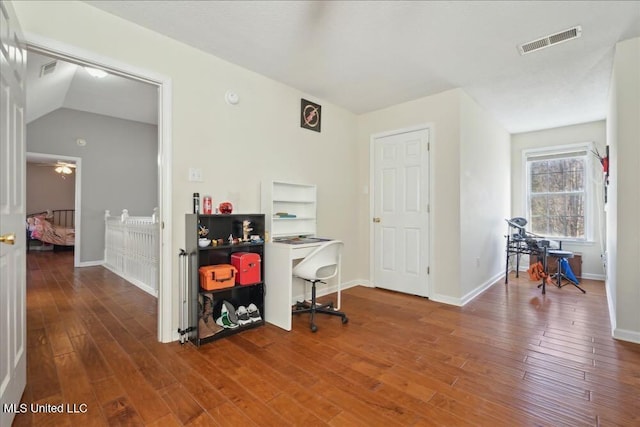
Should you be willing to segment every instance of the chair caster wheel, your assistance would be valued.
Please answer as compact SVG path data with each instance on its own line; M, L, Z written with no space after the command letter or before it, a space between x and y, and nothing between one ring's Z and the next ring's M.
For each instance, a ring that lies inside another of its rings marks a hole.
M346 316L344 317L342 317L342 324L347 324L349 320Z
M313 323L310 327L310 328L313 333L317 332L317 326L314 324Z

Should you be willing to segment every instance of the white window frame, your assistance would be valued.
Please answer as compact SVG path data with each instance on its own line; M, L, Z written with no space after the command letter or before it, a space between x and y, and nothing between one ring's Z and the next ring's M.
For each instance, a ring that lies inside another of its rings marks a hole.
M523 150L522 155L522 164L524 189L523 194L525 209L525 217L529 223L531 223L530 210L531 212L530 193L531 179L529 162L534 160L538 157L551 156L563 156L572 157L580 153L585 152L585 172L584 170L585 179L584 238L578 238L568 237L556 238L566 242L593 242L594 229L593 206L595 194L594 184L592 179L593 163L593 154L595 144L592 142L577 143L528 149Z

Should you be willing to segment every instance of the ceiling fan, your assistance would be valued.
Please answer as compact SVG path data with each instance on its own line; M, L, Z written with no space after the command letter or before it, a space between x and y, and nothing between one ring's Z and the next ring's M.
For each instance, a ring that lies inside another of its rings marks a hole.
M60 160L54 163L46 163L44 162L35 164L38 166L53 167L55 172L64 175L69 175L73 173L73 171L76 167L76 163L69 163Z

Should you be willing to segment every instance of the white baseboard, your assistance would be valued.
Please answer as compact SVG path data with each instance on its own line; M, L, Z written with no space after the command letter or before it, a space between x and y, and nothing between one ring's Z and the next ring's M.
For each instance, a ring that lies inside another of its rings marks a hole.
M475 289L463 296L461 300L462 304L460 305L465 305L498 281L500 279L504 277L503 271L497 273L479 286Z
M596 280L601 281L605 281L605 275L603 274L597 274L583 273L581 277L583 279Z
M135 279L127 277L121 274L117 271L106 264L104 260L98 260L96 261L88 261L82 262L76 267L85 267L102 266L117 275L121 277L142 290L151 295L157 298L158 294L157 290Z
M613 337L616 339L640 344L640 332L627 330L616 328L613 332Z
M156 298L158 297L158 291L154 289L148 285L135 279L123 277L123 278L139 288L145 292L151 295Z
M604 274L600 274L584 273L584 271L580 277L580 278L592 280L596 280L603 281L605 280L605 276ZM525 268L521 266L519 270L520 273L528 273L528 268ZM508 272L515 271L513 269Z
M149 294L157 298L158 296L158 291L154 289L150 286L136 279L128 277L122 274L105 263L103 263L102 266L120 277L121 277L140 289Z
M428 298L433 301L451 305L459 306L463 306L470 302L487 289L498 281L499 279L504 278L504 271L497 273L489 279L477 287L473 290L464 295L462 298L458 298L445 295L438 294L434 294Z
M52 251L53 251L53 245L38 245L36 246L29 246L29 251L45 252Z
M433 293L431 296L427 297L432 301L441 303L449 305L459 306L463 305L460 298L457 298L445 295L437 294Z
M373 288L374 286L369 280L365 279L356 279L358 280L354 280L347 282L343 283L342 288L343 289L345 289L357 286L361 286Z
M104 265L104 260L98 260L96 261L87 261L81 262L76 266L79 267L87 267L100 266Z
M341 287L341 291L357 286L373 287L368 280L353 280L351 281L342 283ZM332 285L330 286L326 286L318 287L316 292L316 296L320 297L335 293L338 291L337 285ZM294 295L293 298L292 305L299 301L303 301L307 296L300 294L298 295Z

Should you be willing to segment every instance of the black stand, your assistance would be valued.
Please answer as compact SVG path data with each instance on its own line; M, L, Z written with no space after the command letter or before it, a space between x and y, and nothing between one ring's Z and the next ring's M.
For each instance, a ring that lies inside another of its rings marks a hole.
M505 284L508 284L509 264L511 256L515 255L516 259L515 272L515 277L519 278L519 270L521 255L540 256L542 251L541 248L543 241L539 241L539 236L526 231L524 225L527 221L523 218L514 218L510 220L507 218L508 228L506 238L507 239L506 246L505 275Z
M563 258L573 257L573 253L565 251L558 251L554 250L550 251L545 247L544 250L543 265L545 273L549 272L548 271L547 265L548 261L547 259L549 255L557 259L557 272L551 277L555 280L555 285L559 288L571 284L580 290L581 292L586 294L586 291L577 284L572 281L568 279L564 273L562 273L562 267L561 262ZM542 279L542 283L537 287L542 289L542 294L545 294L545 287L547 278L546 276ZM567 283L563 283L563 279L566 280Z
M571 284L577 288L583 293L587 292L577 284L572 281L566 277L566 276L562 271L561 266L561 262L562 258L558 256L557 260L558 268L557 273L552 276L556 281L556 285L559 289L560 288L567 285L567 284ZM562 283L563 279L567 282L566 283Z
M543 249L543 256L542 260L543 266L543 271L545 272L545 276L542 278L542 282L538 287L538 288L542 288L542 294L544 295L546 292L546 284L547 276L546 274L548 270L547 265L547 260L548 248L545 246Z

